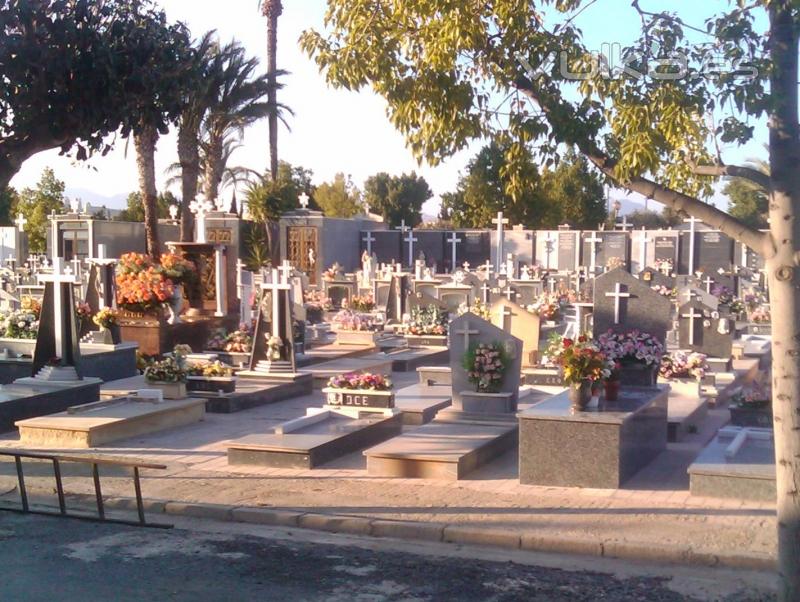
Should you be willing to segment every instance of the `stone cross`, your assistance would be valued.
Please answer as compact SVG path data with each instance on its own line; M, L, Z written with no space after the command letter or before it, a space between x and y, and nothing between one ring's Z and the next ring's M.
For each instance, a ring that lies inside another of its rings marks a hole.
M418 242L417 238L413 236L413 228L408 230L408 234L404 240L408 245L408 265L413 267L414 263L413 246L414 242Z
M614 292L605 293L605 296L614 298L615 302L614 315L614 324L620 324L621 299L631 298L631 294L627 292L623 292L621 283L617 281Z
M372 255L372 244L377 239L373 235L371 231L367 231L365 236L362 240L366 243L366 250L368 255Z
M513 299L516 295L515 291L512 289L510 285L507 285L506 289L502 291L503 293L509 301L513 301Z
M503 217L503 212L499 211L495 219L492 220L492 224L497 225L497 239L496 262L496 268L499 273L503 262L504 250L504 226L509 224L509 220Z
M189 208L196 216L196 231L195 238L197 243L205 243L206 239L205 218L206 214L213 210L213 206L209 201L204 199L203 201L194 200L190 203Z
M482 299L482 304L489 304L489 295L491 288L488 283L488 280L484 280L481 287Z
M22 213L18 213L17 219L14 222L17 227L19 232L23 232L25 229L25 225L29 222L24 217Z
M400 231L402 236L403 235L404 235L408 229L405 223L404 219L401 220L401 225L398 227L393 228Z
M633 227L633 225L628 223L627 220L627 216L623 216L623 217L622 221L616 224L616 226L624 231L626 231L631 228Z
M689 274L694 274L695 266L695 244L696 224L703 221L692 216L683 221L690 224L690 234L689 257Z
M588 237L584 240L590 244L590 270L591 274L595 274L596 268L596 245L602 241L602 237L598 236L596 232L592 232L590 237Z
M512 318L518 315L513 311L511 307L504 305L502 309L502 313L501 316L503 324L502 329L507 332L510 332L512 327L511 318Z
M285 258L278 269L279 270L282 281L288 283L293 271L293 267L290 261Z
M43 274L38 276L39 282L53 282L53 288L54 327L55 341L55 347L59 357L64 358L67 354L64 346L67 342L64 336L65 322L66 322L63 310L64 306L62 298L62 291L61 284L68 283L73 285L78 284L75 276L68 267L65 271L63 264L63 259L60 257L53 257L53 274ZM70 307L74 310L70 300Z
M640 245L640 271L646 267L647 257L647 244L653 240L649 237L644 227L642 227L638 235L638 241Z
M468 273L470 272L470 268L469 270L471 264L467 261L465 261L462 265L464 271Z
M176 221L178 216L179 209L178 206L174 205L170 205L168 210L169 212L170 217L172 221Z
M513 253L509 253L506 258L505 266L508 277L512 279L516 279L516 267Z
M72 266L72 271L76 276L80 277L81 271L81 260L76 256L71 260Z
M714 284L714 280L709 276L711 275L707 275L705 279L702 281L705 286L707 294L711 294L712 285Z
M462 242L457 235L456 232L452 232L450 236L447 241L451 246L451 262L452 270L456 270L457 254L457 244L460 244Z
M699 318L704 318L703 314L696 311L696 308L692 307L689 312L685 314L681 314L681 317L689 319L689 345L694 345L695 324L695 320Z
M545 266L548 270L550 267L550 259L555 247L555 241L551 238L551 234L549 232L545 240L546 265Z
M309 202L309 198L308 193L304 192L299 195L298 200L301 207L305 210L308 208Z
M490 261L488 259L483 265L484 270L487 276L487 278L491 276L494 271L493 267Z
M278 291L283 290L291 290L291 286L288 282L283 282L280 276L278 269L271 269L271 279L267 282L262 282L261 287L262 291L271 291L272 312L271 333L274 336L279 336L280 322L280 305Z
M464 343L465 349L469 349L469 341L470 335L476 335L481 333L477 330L473 330L469 328L469 322L465 321L463 329L459 331L455 331L454 335L455 334L462 335L464 336Z

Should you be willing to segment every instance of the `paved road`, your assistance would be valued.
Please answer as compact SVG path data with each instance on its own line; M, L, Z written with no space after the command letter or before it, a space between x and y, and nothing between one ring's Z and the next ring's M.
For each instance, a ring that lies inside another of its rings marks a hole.
M145 529L0 512L0 601L94 601L226 601L253 600L361 602L395 601L418 602L431 600L464 601L665 601L702 599L718 593L726 601L770 600L772 596L757 593L755 585L746 593L739 589L741 574L719 573L719 589L706 570L693 575L683 568L671 579L628 568L620 578L607 573L573 569L583 566L607 571L610 561L602 559L577 561L540 556L546 566L531 565L533 556L513 556L499 550L434 546L271 529L245 525L227 525L184 520L173 530ZM761 587L770 580L763 577Z

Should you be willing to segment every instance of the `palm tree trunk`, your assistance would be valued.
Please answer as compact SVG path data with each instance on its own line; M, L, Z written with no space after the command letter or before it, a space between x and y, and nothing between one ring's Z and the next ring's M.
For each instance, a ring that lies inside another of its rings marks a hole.
M146 126L139 133L134 135L134 140L139 183L143 203L146 244L146 253L154 258L158 256L159 245L157 225L157 196L154 158L156 145L158 138L158 132L154 127Z
M770 84L772 107L768 121L772 193L770 197L770 227L775 253L767 261L773 323L780 327L773 330L772 350L773 411L776 472L779 571L781 579L778 598L784 602L800 600L800 296L796 252L800 247L800 221L797 215L800 202L800 127L798 120L798 31L794 19L793 0L780 0L769 5L771 37L769 46L773 67Z
M224 168L223 159L224 146L222 137L212 132L209 135L207 155L206 159L205 188L204 193L207 200L215 204L218 195L219 185L221 181Z
M197 129L183 123L179 129L177 150L181 169L181 180L182 196L180 216L180 241L185 242L194 241L193 230L194 224L193 216L188 205L196 198L200 166L199 149L199 140Z
M268 101L273 110L268 117L270 158L270 169L273 181L277 178L278 166L278 123L276 77L277 67L277 39L278 19L282 12L282 5L280 0L265 0L264 13L268 20L267 40L268 44L268 58L267 73L269 77L271 86L268 95Z

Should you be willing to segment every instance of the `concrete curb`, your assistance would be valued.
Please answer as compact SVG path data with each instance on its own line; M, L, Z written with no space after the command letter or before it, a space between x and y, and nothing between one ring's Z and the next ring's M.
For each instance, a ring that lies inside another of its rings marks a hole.
M749 554L697 552L686 546L662 544L655 546L646 542L601 541L596 539L555 536L533 532L518 532L504 529L471 525L377 519L360 516L311 513L288 509L146 499L143 504L147 513L190 517L226 522L236 522L278 527L287 527L336 533L407 540L497 547L507 549L520 549L533 552L602 557L656 563L702 567L721 567L763 571L776 571L778 562L772 556L754 553ZM136 510L135 499L121 497L104 498L107 509ZM93 506L95 497L85 494L69 495L70 500L81 500Z

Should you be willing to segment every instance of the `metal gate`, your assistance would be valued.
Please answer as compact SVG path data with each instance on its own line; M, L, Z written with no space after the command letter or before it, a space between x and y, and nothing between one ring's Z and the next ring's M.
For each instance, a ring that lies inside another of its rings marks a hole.
M309 279L309 283L313 285L317 284L316 277L316 265L319 260L318 253L318 232L316 227L306 226L288 226L287 237L288 244L287 251L288 259L295 268L306 273Z

